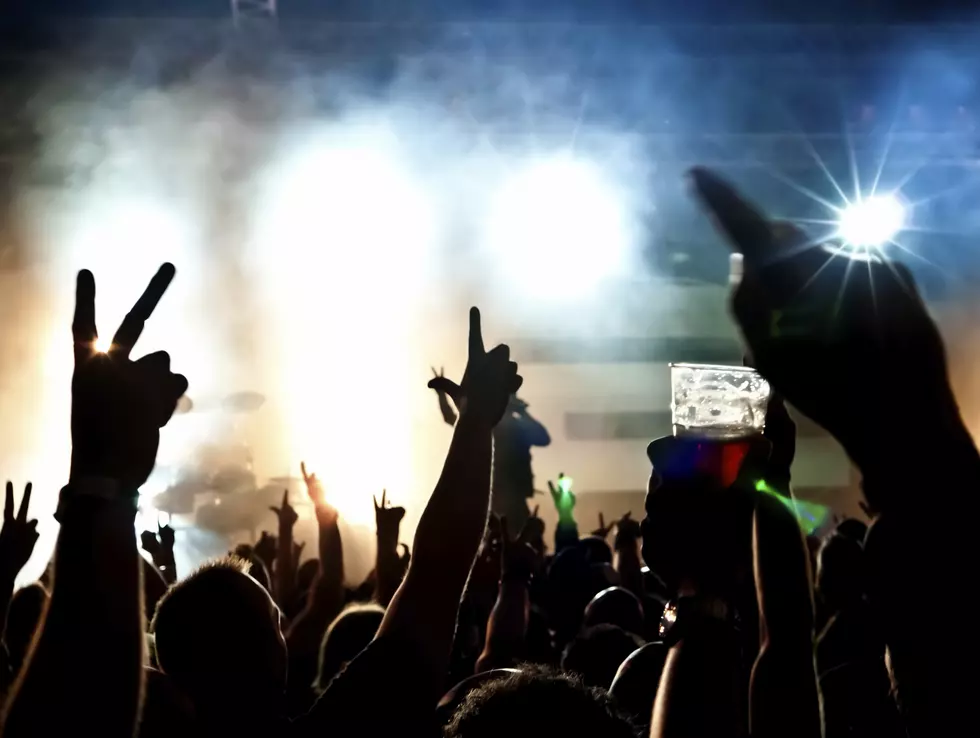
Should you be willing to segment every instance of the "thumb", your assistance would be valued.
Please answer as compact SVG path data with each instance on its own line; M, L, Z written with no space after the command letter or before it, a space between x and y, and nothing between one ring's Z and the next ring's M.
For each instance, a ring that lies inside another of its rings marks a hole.
M449 395L454 401L459 397L461 390L458 384L444 377L436 377L428 382L428 387L439 393Z

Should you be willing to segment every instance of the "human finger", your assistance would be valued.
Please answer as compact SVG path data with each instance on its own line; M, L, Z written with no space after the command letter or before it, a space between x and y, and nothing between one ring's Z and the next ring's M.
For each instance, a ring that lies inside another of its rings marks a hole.
M6 486L6 491L4 511L4 520L8 521L13 519L14 511L14 491L12 481L7 481Z
M484 343L482 334L481 317L478 307L471 307L469 315L469 357L482 356L485 352Z
M166 351L158 351L141 357L136 363L141 368L159 374L157 375L169 374L171 362L169 355Z
M97 337L97 331L95 319L95 282L93 274L89 270L83 269L78 272L76 283L76 289L75 308L72 327L74 346L74 353L76 364L94 355L96 351L95 344Z
M531 517L536 518L538 517L539 509L540 509L540 505L536 505L533 510L532 513Z
M461 390L460 386L451 380L444 377L438 377L429 381L427 386L441 394L445 394L452 398L454 402L457 402L461 396Z
M742 253L751 266L758 267L773 256L773 236L769 221L759 208L746 199L728 182L710 170L702 167L694 167L688 174L696 196L709 213L713 222L726 238L733 250Z
M26 522L32 493L33 485L29 481L26 485L17 516L18 522Z
M169 263L164 263L151 280L144 292L124 319L113 338L110 353L121 358L127 358L142 332L146 320L150 317L175 275L175 267Z

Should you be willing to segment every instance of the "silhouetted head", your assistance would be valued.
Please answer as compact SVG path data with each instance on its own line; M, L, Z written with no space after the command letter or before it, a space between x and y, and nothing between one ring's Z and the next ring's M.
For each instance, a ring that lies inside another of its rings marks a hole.
M566 648L562 657L561 667L564 671L576 673L587 686L608 689L611 685L621 664L635 651L645 643L641 638L614 625L602 624L584 629Z
M563 738L636 738L631 724L614 710L611 700L603 690L588 688L577 677L543 668L525 667L517 674L512 673L484 684L470 691L445 730L445 738L539 738L543 735L554 735Z
M589 627L604 624L608 624L617 626L628 632L640 635L645 633L645 615L641 601L632 592L621 587L610 587L596 594L585 610L584 619L584 626Z
M247 573L249 562L230 556L209 562L171 588L159 604L151 627L155 635L157 658L161 670L194 701L199 710L225 709L229 700L240 707L263 712L277 709L285 686L287 659L279 609L264 588Z
M318 673L315 688L319 691L325 690L333 678L373 640L382 622L385 611L381 606L374 604L351 605L334 619L324 635L320 651Z
M19 589L13 596L8 609L6 627L3 637L10 659L12 669L14 673L18 672L29 648L36 628L49 597L46 589L38 582Z
M860 601L864 593L864 559L862 546L854 540L846 536L835 534L830 536L823 542L818 557L816 581L817 592L831 614Z
M639 725L648 725L650 721L654 702L669 649L666 645L660 642L649 643L630 654L620 666L609 690L619 709Z

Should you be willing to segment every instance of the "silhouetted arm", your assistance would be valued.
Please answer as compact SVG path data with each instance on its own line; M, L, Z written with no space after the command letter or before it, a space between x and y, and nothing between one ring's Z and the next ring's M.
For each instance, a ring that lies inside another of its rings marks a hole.
M511 539L504 520L501 532L502 553L501 572L497 598L488 620L484 650L476 663L476 673L496 668L511 667L522 659L530 611L530 581L536 565L537 554L528 541L533 535L534 528L527 526L516 539Z
M137 550L134 525L135 505L125 500L106 501L83 497L64 507L55 555L54 581L49 605L38 627L39 636L11 696L4 719L4 737L62 735L87 725L100 736L132 737L138 718L143 676L143 612L141 590L141 559ZM77 485L103 485L104 480L80 480Z
M454 426L457 420L457 416L451 405L447 394L443 392L437 392L440 411L446 424Z
M291 601L296 585L296 575L297 563L294 556L293 537L293 528L299 517L288 501L288 490L284 491L281 507L269 508L276 514L279 523L277 551L273 575L273 588L277 602L282 606Z
M319 538L319 568L318 573L310 589L304 609L292 622L287 633L287 644L290 657L290 682L308 688L315 676L320 644L327 627L344 607L344 564L342 543L336 512L324 514L318 510Z
M649 736L653 738L687 738L691 736L711 736L715 738L742 738L748 734L744 712L744 683L739 675L740 647L733 629L726 624L706 622L670 648L664 667L654 703Z
M443 679L448 668L458 608L471 567L482 540L489 507L492 446L491 426L479 419L464 415L457 424L441 477L420 519L414 542L412 560L404 581L389 606L378 636L404 639L416 645L417 653L426 660L416 665L419 678L425 680L435 705L441 693Z
M751 675L749 719L752 738L782 738L788 734L804 738L821 738L823 730L813 648L814 622L808 554L802 532L793 515L782 502L774 498L759 500L754 520L754 565L760 625L760 649Z

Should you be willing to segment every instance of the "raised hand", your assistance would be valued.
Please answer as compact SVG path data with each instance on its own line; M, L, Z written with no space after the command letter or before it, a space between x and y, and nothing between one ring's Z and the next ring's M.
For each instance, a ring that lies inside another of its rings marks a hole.
M965 461L975 467L976 455L969 443L949 384L944 349L938 331L927 312L907 268L877 256L864 260L849 259L812 243L798 228L769 220L729 184L708 170L698 169L691 173L695 191L735 250L744 254L744 277L733 295L733 311L759 371L797 408L831 432L866 475L900 473L894 458L932 456L934 451L922 449L923 439L908 428L928 428L942 433L931 444L945 457L953 439ZM879 482L865 493L888 494L891 485Z
M573 519L573 512L576 501L575 496L571 488L571 479L560 473L557 482L548 481L549 490L559 516L562 521Z
M28 520L28 512L32 491L32 483L27 484L15 517L14 510L14 490L13 485L9 480L6 485L3 525L0 531L0 568L5 579L13 580L30 559L38 539L37 520Z
M614 541L614 546L615 550L623 550L630 547L634 547L641 537L641 527L639 522L631 518L632 512L628 512L616 522L616 535Z
M164 550L172 553L175 545L175 536L174 529L169 525L158 525L158 534L160 543Z
M144 326L175 275L173 264L163 264L118 328L107 353L96 351L95 282L91 272L83 270L78 273L73 328L75 366L72 383L72 407L71 420L72 442L71 478L94 477L113 479L119 483L121 494L134 497L153 469L159 442L159 431L169 420L188 385L184 376L170 372L170 356L162 351L149 354L134 362L130 354Z
M157 537L157 534L152 531L144 531L140 534L141 548L149 554L155 563L160 557L162 550L161 544Z
M605 539L606 539L616 524L614 523L607 526L604 520L604 516L601 512L598 514L599 524L598 528L592 531L590 535Z
M306 485L307 493L314 506L318 522L321 526L336 524L339 518L339 512L327 502L325 491L321 482L315 473L308 473L305 462L301 462L301 472Z
M526 521L520 535L540 554L543 554L545 547L544 538L545 526L539 515L540 505L535 505L530 515Z
M433 379L429 386L439 394L444 394L445 392L444 386L441 380L445 380L444 369L442 366L438 371L433 366L432 369ZM441 381L435 385L432 384L437 380Z
M467 416L492 427L500 421L508 404L509 399L522 385L523 379L517 372L517 363L510 361L510 348L502 343L489 352L485 351L479 310L474 307L470 311L468 362L460 385L442 376L437 376L430 381L428 386L439 393L444 393L450 397L458 409L461 417Z
M278 537L263 530L258 542L253 549L255 555L263 562L270 573L272 572L278 549Z
M288 500L289 490L284 490L281 506L270 506L270 510L275 513L279 521L280 531L284 528L292 529L298 519L298 515L293 507L289 504Z
M392 507L384 489L380 503L376 497L373 498L376 518L376 530L379 541L383 541L386 547L394 550L398 543L400 525L407 511L402 507Z

